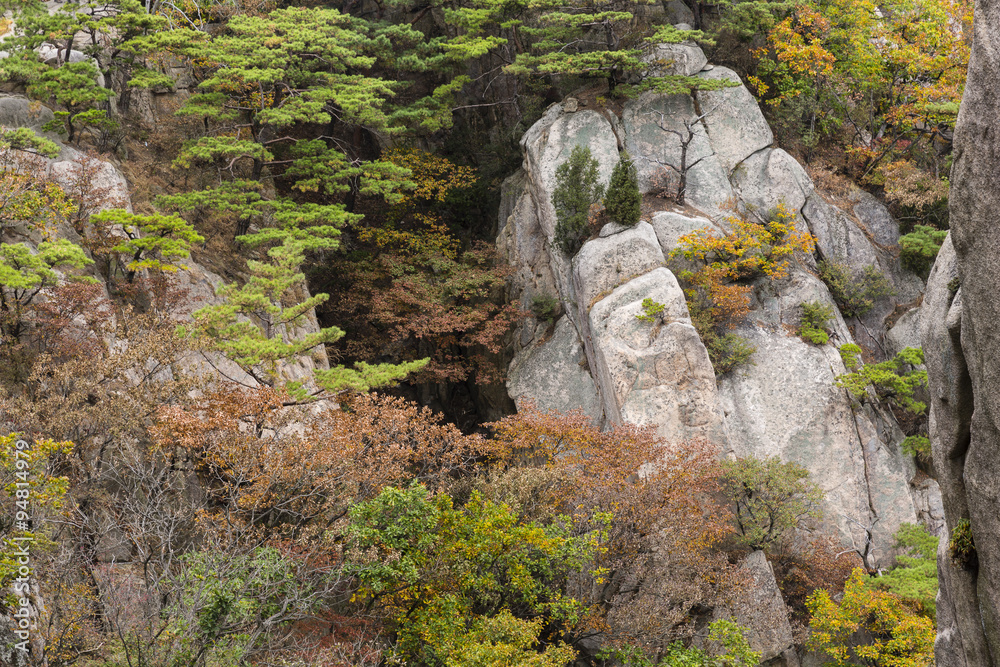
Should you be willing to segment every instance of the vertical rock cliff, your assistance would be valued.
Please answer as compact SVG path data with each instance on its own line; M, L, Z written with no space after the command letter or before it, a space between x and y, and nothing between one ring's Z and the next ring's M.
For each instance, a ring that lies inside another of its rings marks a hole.
M966 87L956 127L950 198L951 240L954 252L947 243L938 257L928 288L923 325L932 399L931 428L934 462L942 489L947 528L953 531L962 519L969 519L978 557L966 565L955 564L943 545L939 554L940 600L936 656L938 666L985 667L998 664L1000 657L1000 326L1000 221L996 218L1000 205L1000 97L1000 3L988 0L976 2L974 39Z

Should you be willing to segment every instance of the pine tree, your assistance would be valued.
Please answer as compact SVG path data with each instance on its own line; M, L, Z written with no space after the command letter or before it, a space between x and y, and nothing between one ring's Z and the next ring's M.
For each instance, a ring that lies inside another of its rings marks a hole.
M260 383L267 386L282 386L301 398L305 397L300 386L283 383L279 371L279 363L305 353L321 345L334 342L345 334L338 327L328 327L296 339L290 335L294 328L302 324L309 311L327 300L328 294L317 294L303 300L297 300L294 294L305 285L305 277L300 270L307 244L287 236L281 244L268 250L269 262L247 261L251 279L241 286L234 284L225 285L217 291L224 303L204 307L193 313L194 324L186 329L189 334L206 336L212 346L226 355ZM331 393L348 390L362 391L392 383L421 368L428 362L424 359L400 364L358 364L354 370L340 366L314 372L314 378L318 386Z
M598 182L598 161L592 157L589 147L576 146L572 151L569 159L556 169L556 186L553 191L552 202L556 212L557 221L554 240L566 255L572 256L577 253L588 235L590 210L593 205L601 200L605 187Z
M639 191L638 184L637 170L628 152L622 152L619 160L613 170L604 203L607 214L614 221L626 226L635 226L640 220L642 196Z

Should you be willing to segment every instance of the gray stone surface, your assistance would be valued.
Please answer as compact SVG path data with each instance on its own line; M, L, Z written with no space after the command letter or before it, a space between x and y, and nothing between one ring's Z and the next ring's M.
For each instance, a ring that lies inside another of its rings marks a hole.
M596 358L596 371L607 417L633 424L655 426L659 435L669 442L676 442L704 436L717 444L725 441L725 431L716 391L714 372L703 344L690 322L684 296L673 274L667 268L658 268L617 288L590 310L589 321ZM644 313L641 304L646 297L665 305L662 319L655 323L640 321L636 316Z
M953 302L946 322L960 327L960 345L969 376L965 378L954 365L934 368L931 394L962 392L957 402L949 402L956 417L949 424L952 428L941 432L941 415L936 415L935 468L940 475L949 529L967 510L978 555L978 572L968 586L951 585L950 591L966 664L972 667L995 665L1000 658L1000 458L1000 306L1000 227L995 219L1000 203L997 175L1000 165L1000 100L995 93L1000 83L1000 4L980 2L977 7L967 82L956 125L949 200L951 232L961 281L959 325L952 316ZM985 643L978 640L979 627L985 634ZM964 435L960 441L950 437L958 431ZM964 449L964 463L958 455Z
M642 61L650 65L649 75L656 76L674 75L689 76L699 73L707 65L708 61L702 49L695 44L690 42L671 44L658 44L643 55Z
M754 153L771 145L773 141L773 134L752 94L745 87L736 73L726 67L717 67L699 74L702 78L716 80L724 79L741 85L714 91L702 91L698 93L701 113L705 115L708 134L720 163L728 175L744 160Z
M626 103L622 118L622 126L625 133L625 146L636 163L640 190L647 193L653 189L654 179L675 178L675 173L668 165L680 170L682 166L681 139L687 140L690 132L694 134L684 158L687 170L686 202L710 215L720 215L722 206L733 197L732 187L716 153L718 149L709 139L709 134L704 124L691 122L697 115L690 97L686 95L661 95L646 93ZM680 132L679 136L669 130Z
M912 308L897 319L893 327L888 330L885 337L886 352L888 356L893 356L906 347L921 347L921 325L922 317L920 308Z
M532 401L539 409L563 412L581 408L595 423L599 423L602 413L600 401L594 382L586 368L586 357L577 330L569 318L564 316L558 320L549 339L530 348L523 349L516 357L509 368L507 386L510 395L520 409L528 401Z
M941 492L945 517L944 532L947 536L961 518L970 518L964 472L970 441L974 402L973 389L962 341L964 287L958 288L959 264L950 236L944 242L929 276L921 310L921 337L929 379L929 432L932 444L934 466ZM983 666L992 664L977 596L977 575L955 565L947 555L946 540L942 540L938 553L939 591L937 607L938 633L935 649L937 664L949 667Z
M0 126L9 128L28 127L40 133L42 126L54 119L53 112L47 107L38 102L33 102L22 96L16 95L0 95Z
M689 217L676 212L666 211L654 214L650 221L664 254L668 255L670 251L677 247L679 238L689 233L701 229L711 230L721 233L720 228L709 219L702 217Z
M814 186L802 166L791 155L780 149L765 148L750 155L736 168L731 177L735 189L744 203L759 211L765 212L775 208L779 203L783 203L792 211L798 213L805 204L806 199L814 192Z
M835 346L851 340L841 318L836 318L831 344L815 347L787 331L800 318L800 304L805 301L832 302L824 285L812 275L798 269L774 288L775 294L764 297L745 324L736 330L756 348L751 364L736 369L720 379L719 389L724 407L731 451L737 456L775 456L802 464L825 493L825 525L839 531L845 544L863 544L864 534L855 522L867 525L876 516L879 520L876 526L876 558L886 565L891 562L892 535L902 522L915 522L917 513L907 485L912 473L897 448L880 437L880 427L866 411L855 409L845 391L834 384L836 376L846 372Z
M794 647L795 642L788 618L788 611L775 578L773 570L763 551L758 550L745 557L739 564L745 573L747 586L744 596L735 606L735 621L748 630L747 638L753 650L761 653L761 662L765 664L783 659L786 666L797 663Z
M665 260L655 231L649 223L642 221L634 227L625 229L618 233L588 241L573 260L573 264L577 298L583 307L589 307L598 299L616 287L636 277L663 265Z

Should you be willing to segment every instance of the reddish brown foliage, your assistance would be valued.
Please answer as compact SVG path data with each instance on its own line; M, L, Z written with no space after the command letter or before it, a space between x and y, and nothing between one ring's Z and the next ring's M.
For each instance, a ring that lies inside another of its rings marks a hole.
M583 522L595 512L609 512L613 515L602 563L609 575L577 594L598 604L604 611L590 618L592 629L609 633L609 637L662 643L684 634L691 619L691 609L714 598L725 585L729 569L723 557L710 548L731 529L717 519L724 514L712 498L717 474L716 448L709 442L697 441L666 447L651 429L626 424L602 433L580 411L562 415L530 408L494 424L496 438L489 443L491 460L524 481L523 468L533 468L553 473L534 477L544 505L551 505Z
M815 590L822 589L833 595L841 592L853 569L859 565L859 558L855 552L844 553L832 538L819 538L801 548L797 548L773 555L771 559L777 581L794 620L804 625L808 623L809 615L805 605L806 597Z
M157 424L152 430L157 443L164 448L178 447L191 455L209 485L218 507L234 513L249 525L264 522L281 534L281 524L294 532L313 524L326 529L345 515L348 505L374 497L386 485L404 485L415 478L432 488L443 488L458 472L470 472L473 463L481 454L483 440L477 436L465 436L426 408L422 409L397 398L370 395L358 397L343 410L320 409L317 415L283 406L286 397L268 387L249 390L227 388L212 393L195 407L168 406L160 412Z

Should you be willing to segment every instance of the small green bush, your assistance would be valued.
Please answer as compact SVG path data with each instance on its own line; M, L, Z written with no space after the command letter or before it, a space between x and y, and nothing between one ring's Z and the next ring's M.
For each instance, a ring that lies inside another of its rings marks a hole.
M935 601L938 588L937 565L936 556L939 538L930 534L922 525L903 523L895 535L895 546L904 550L897 558L897 566L876 580L878 586L896 595L912 605L921 613L933 620L936 615Z
M660 319L665 310L665 305L647 297L642 301L643 314L636 315L636 318L642 321L653 323L658 319Z
M900 239L901 258L904 266L919 274L926 274L931 267L948 233L926 225L916 225L911 233L904 235Z
M817 345L826 344L829 340L829 333L828 324L833 315L832 307L819 301L801 303L802 314L798 332L802 339Z
M733 332L728 332L723 335L713 335L705 344L717 376L725 374L742 365L749 363L752 356L757 350L745 338Z
M623 225L632 227L640 221L642 196L639 191L637 174L637 170L628 152L622 152L619 160L613 170L607 192L604 199L605 210L610 219Z
M836 377L835 384L845 388L856 400L866 400L868 388L873 388L879 401L889 401L906 410L915 414L922 414L927 406L923 403L915 400L913 396L915 390L927 384L927 370L918 370L912 367L924 364L924 357L921 348L905 348L892 359L876 364L863 364L860 358L861 350L857 345L847 344L839 348L844 363L851 372Z
M866 267L860 276L854 277L846 264L823 260L818 263L820 277L828 287L842 314L846 317L862 316L872 309L879 298L892 295L895 291L888 279L873 266Z
M961 519L954 528L949 543L949 555L954 562L962 567L967 569L971 568L977 559L976 549L969 519Z
M575 146L568 160L556 168L556 184L552 196L552 203L555 209L557 221L554 241L567 256L575 255L589 235L589 223L591 207L602 199L604 186L598 182L599 177L598 164L587 147Z
M746 637L748 630L729 620L720 619L709 624L708 640L716 645L712 651L706 651L694 646L685 648L681 642L675 642L667 646L664 653L650 655L648 648L632 645L603 649L597 657L605 662L611 661L624 667L752 667L760 662L761 654L754 651Z
M558 314L560 307L560 303L557 298L547 294L537 294L532 298L531 311L533 315L537 320L552 323Z
M901 450L907 455L920 458L930 457L931 453L931 443L928 437L921 435L913 435L905 438L901 444Z

